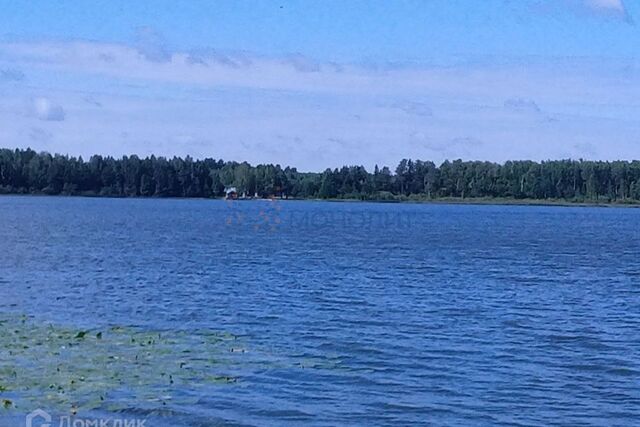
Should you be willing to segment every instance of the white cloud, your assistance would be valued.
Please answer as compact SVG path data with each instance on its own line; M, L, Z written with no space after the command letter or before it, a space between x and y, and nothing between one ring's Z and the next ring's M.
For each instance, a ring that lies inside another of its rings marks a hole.
M416 98L427 93L431 97L467 96L479 102L501 102L517 89L525 96L535 95L540 102L551 96L560 99L581 98L587 101L610 96L612 81L601 76L618 72L617 67L638 67L632 63L584 59L534 60L486 64L470 62L460 66L434 67L417 64L406 66L390 66L380 69L349 64L327 64L304 60L298 57L292 64L291 58L273 58L261 56L208 54L197 57L176 51L168 62L151 62L136 49L125 45L74 41L33 43L25 42L0 43L0 68L3 61L29 70L31 81L36 82L31 74L62 75L74 75L79 85L92 80L130 86L158 86L171 84L210 89L235 87L256 90L299 91L316 94L363 95L387 95L405 99ZM637 90L617 91L615 95L630 99ZM603 80L595 84L584 85L585 78Z
M610 19L626 23L632 25L634 24L633 20L625 0L536 0L532 0L532 10L537 10L546 14L561 14L568 10L580 16L584 17L589 16L601 19L601 18ZM512 0L519 3L523 0Z
M585 0L586 4L590 7L596 9L615 11L622 13L624 13L626 10L622 0Z
M77 42L0 42L0 69L16 68L28 72L29 84L5 84L0 102L0 146L13 147L29 143L40 149L86 156L93 154L185 155L288 164L304 170L320 170L345 163L392 164L404 156L439 161L449 158L504 160L511 158L556 158L574 155L580 147L593 147L594 156L640 157L640 147L637 143L640 90L639 66L633 61L584 59L488 61L441 67L417 64L376 68L352 65L318 63L298 57L275 57L207 51L195 53L173 52L170 61L151 61L135 48L125 45ZM34 118L59 121L41 126L49 134L34 129ZM31 100L29 117L24 115L24 100ZM557 121L542 120L550 113Z
M623 0L581 0L585 7L586 7L597 13L623 20L630 24L633 24L633 20Z
M214 49L203 49L189 53L186 57L185 60L188 64L197 65L208 67L210 63L221 65L233 68L239 68L251 66L251 61L248 56L242 53L227 54L227 53L220 52Z
M149 61L162 63L171 61L171 55L167 48L167 47L164 37L156 30L150 27L142 27L137 29L136 34L136 46L138 51L143 57Z
M48 99L43 97L39 97L34 99L32 105L32 111L35 116L39 119L45 121L64 121L65 117L65 113L63 107L59 105L54 103Z
M320 65L316 62L311 60L303 55L299 54L289 55L283 62L292 66L298 71L303 72L319 72L321 69Z
M513 112L522 113L541 114L541 109L536 103L536 102L530 99L518 98L509 98L504 103L504 107L508 110Z

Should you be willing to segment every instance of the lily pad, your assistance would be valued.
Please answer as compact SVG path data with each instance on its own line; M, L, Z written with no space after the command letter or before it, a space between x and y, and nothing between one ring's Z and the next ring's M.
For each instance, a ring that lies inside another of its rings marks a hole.
M166 407L169 402L176 407L188 404L186 393L177 391L200 385L216 383L233 384L238 378L226 373L240 355L229 351L231 344L237 345L236 336L222 332L202 331L157 331L119 326L93 333L89 330L79 331L53 324L41 324L30 318L14 317L0 313L0 350L0 378L7 382L0 387L0 392L12 389L12 400L4 399L1 405L5 408L45 406L52 410L68 411L74 407L79 412L94 409L105 409L112 406L125 408L140 405L142 395L148 410L159 410Z

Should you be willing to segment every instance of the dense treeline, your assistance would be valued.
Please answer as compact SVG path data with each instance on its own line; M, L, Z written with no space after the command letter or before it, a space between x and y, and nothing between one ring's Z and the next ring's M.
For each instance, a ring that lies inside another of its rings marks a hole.
M282 168L278 165L264 165L252 166L245 162L241 163L210 159L175 158L126 156L116 159L111 157L93 156L87 161L79 158L25 150L1 149L0 154L0 193L85 195L131 197L222 197L226 187L235 186L240 194L303 198L354 198L368 200L468 198L558 199L570 201L589 201L622 202L640 201L640 161L616 161L612 162L563 160L542 162L524 161L510 161L503 164L475 161L446 161L439 166L430 161L402 160L393 173L388 167L376 167L372 173L361 166L348 166L319 173L302 173L291 167Z

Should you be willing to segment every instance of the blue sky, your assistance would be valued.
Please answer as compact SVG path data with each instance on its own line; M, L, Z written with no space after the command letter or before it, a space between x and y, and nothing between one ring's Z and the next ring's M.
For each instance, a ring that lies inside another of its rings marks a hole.
M640 158L640 32L635 20L640 19L640 2L628 0L501 0L345 1L40 1L20 2L0 0L0 146L22 147L87 156L93 153L186 155L298 165L301 170L315 170L347 164L394 164L402 157L442 160L456 158L485 160L575 158Z

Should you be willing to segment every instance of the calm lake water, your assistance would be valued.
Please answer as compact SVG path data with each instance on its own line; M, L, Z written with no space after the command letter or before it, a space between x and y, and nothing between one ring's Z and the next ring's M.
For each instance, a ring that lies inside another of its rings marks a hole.
M147 426L270 425L557 425L640 426L640 209L294 202L0 197L0 312L7 316L28 315L33 329L45 324L73 330L108 331L114 325L176 336L174 346L190 347L189 338L208 330L231 338L221 341L218 350L181 351L181 367L206 362L227 381L205 383L194 373L168 385L160 402L128 391L128 379L106 394L105 404L89 413L125 417L150 417ZM37 399L31 406L0 412L6 424L37 406L56 411ZM0 355L4 367L27 362L4 351ZM96 370L101 370L99 355L87 355ZM14 391L11 398L20 402L22 392Z

